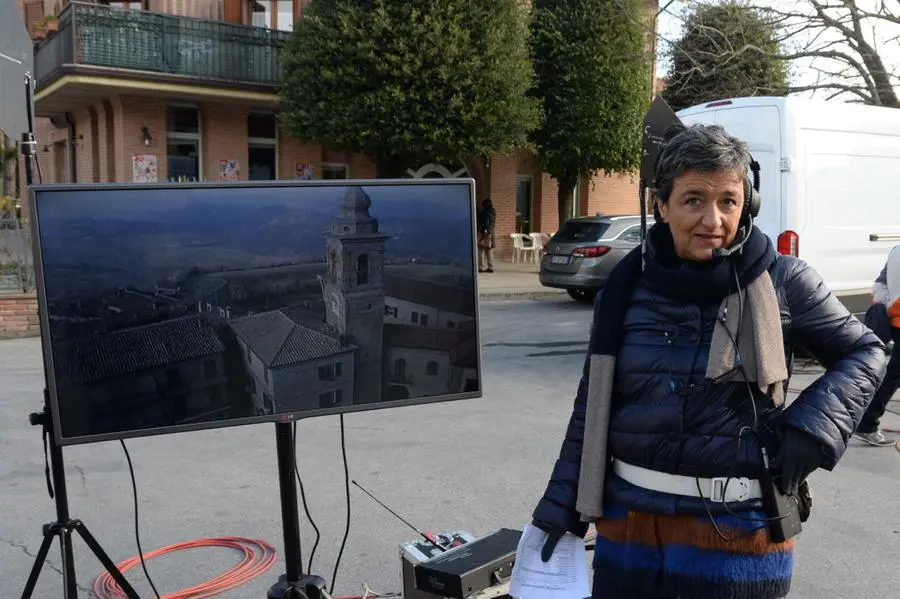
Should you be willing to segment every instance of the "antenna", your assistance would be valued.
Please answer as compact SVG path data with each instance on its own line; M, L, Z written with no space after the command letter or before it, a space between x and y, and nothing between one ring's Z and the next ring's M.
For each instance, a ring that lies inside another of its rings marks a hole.
M365 493L372 499L407 526L425 539L430 543L442 551L442 552L447 550L436 542L432 537L418 529L378 499L354 480L350 481Z

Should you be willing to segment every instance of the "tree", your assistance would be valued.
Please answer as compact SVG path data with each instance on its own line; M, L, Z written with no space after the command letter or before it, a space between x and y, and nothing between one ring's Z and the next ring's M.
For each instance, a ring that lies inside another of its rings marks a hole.
M895 53L900 37L900 5L879 0L842 0L835 2L828 0L800 0L789 4L781 0L750 0L748 6L756 9L761 19L779 33L776 39L781 50L772 51L750 44L732 46L724 52L723 60L741 60L742 54L751 53L779 60L791 66L796 75L807 74L803 81L797 75L787 88L788 93L823 94L826 99L838 98L851 102L890 107L900 107L897 90L900 78L896 70L899 64L891 64L889 53ZM675 42L660 37L666 45L673 46Z
M526 96L532 79L526 43L527 15L521 0L493 0L487 3L470 0L367 0L313 0L290 36L283 53L284 71L281 123L298 140L322 144L339 151L362 152L378 163L380 176L400 176L406 167L429 162L453 162L471 156L486 157L495 152L511 153L528 146L528 133L538 124L539 104Z
M543 167L558 183L558 204L560 225L570 217L573 191L579 176L589 176L601 169L608 174L633 172L639 163L643 119L650 100L650 67L645 30L631 15L640 14L643 4L640 0L534 0L530 38L530 44L535 73L535 84L531 93L542 101L543 111L540 126L533 136Z
M895 51L900 40L900 6L897 2L844 0L837 2L826 0L801 0L785 10L782 5L770 0L768 4L761 5L760 9L772 23L780 28L787 47L779 58L801 65L815 75L811 80L792 87L791 92L827 92L827 98L840 97L849 101L895 108L900 107L897 91L900 81L895 66L888 63L879 48Z
M675 110L722 98L757 96L785 96L788 89L787 63L775 57L781 52L775 27L755 9L739 1L730 0L718 5L698 5L690 8L686 14L681 38L673 42L666 51L671 67L668 82L663 95L671 107Z

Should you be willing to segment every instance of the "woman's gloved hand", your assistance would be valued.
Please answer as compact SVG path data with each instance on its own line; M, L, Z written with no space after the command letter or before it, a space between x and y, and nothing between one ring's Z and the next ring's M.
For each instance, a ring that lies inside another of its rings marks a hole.
M780 449L772 464L780 473L778 485L782 492L789 495L797 495L799 486L808 476L822 465L825 457L820 444L814 437L794 427L786 426L783 431Z
M548 562L559 541L566 533L566 531L533 520L532 525L548 534L548 538L545 542L541 552L541 558L543 562Z

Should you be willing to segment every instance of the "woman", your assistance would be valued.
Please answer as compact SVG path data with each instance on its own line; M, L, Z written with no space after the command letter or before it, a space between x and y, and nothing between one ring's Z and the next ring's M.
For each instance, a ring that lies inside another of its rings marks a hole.
M768 237L752 225L753 190L746 175L752 160L746 145L717 126L695 125L672 136L662 150L656 166L656 223L649 229L646 243L623 259L596 300L590 345L568 429L548 487L533 514L533 524L549 535L541 557L548 560L559 538L567 532L583 537L590 521L597 527L593 598L770 599L785 597L791 587L793 540L771 542L760 493L765 453L778 487L795 497L805 478L817 468L834 469L885 372L884 345L834 298L814 270L795 257L777 255ZM827 370L788 406L784 405L795 343L808 349Z
M494 234L496 219L496 212L489 197L482 202L481 208L478 212L476 217L478 233L478 252L479 272L485 272L490 273L494 272L493 267L493 253L495 246L495 238Z

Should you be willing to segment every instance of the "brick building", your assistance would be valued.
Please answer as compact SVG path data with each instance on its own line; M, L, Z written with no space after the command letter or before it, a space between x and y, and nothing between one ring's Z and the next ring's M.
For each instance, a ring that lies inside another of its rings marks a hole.
M100 0L91 4L54 0L16 0L35 40L35 101L37 149L44 182L112 182L233 179L242 180L291 179L311 171L316 178L375 178L376 166L363 155L339 153L317 145L300 143L280 130L275 121L281 72L278 45L301 15L307 0ZM490 196L498 210L497 235L501 256L511 249L510 233L538 231L550 233L557 229L557 183L537 167L533 157L497 155L486 162L476 161L450 168L476 178L478 199ZM579 183L572 212L579 215L636 213L638 204L636 177L599 175Z

